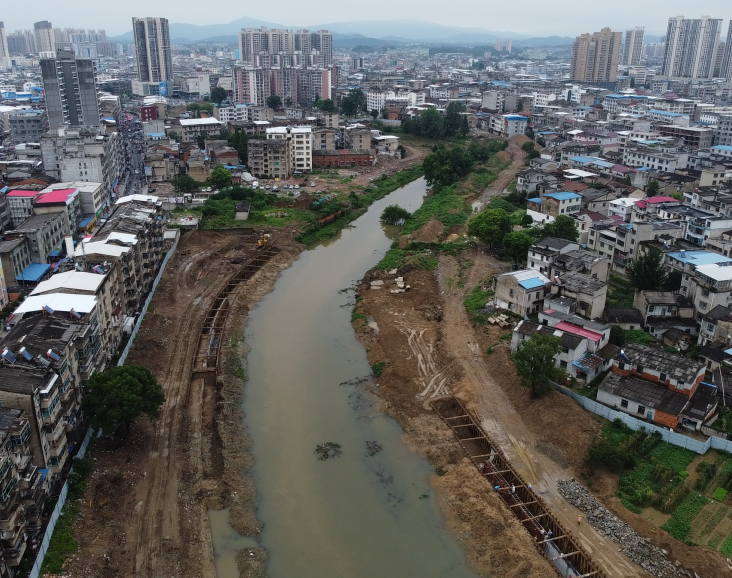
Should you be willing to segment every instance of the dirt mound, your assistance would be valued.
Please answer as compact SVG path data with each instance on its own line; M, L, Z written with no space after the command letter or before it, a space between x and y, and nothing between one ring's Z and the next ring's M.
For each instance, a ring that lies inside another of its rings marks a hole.
M426 243L439 243L444 233L444 226L439 220L430 220L410 235L409 236L411 242Z
M513 159L511 154L507 151L504 150L497 153L497 158L503 163L511 163Z
M516 145L520 147L527 142L531 142L530 138L524 135L518 135L511 137L509 140L510 143Z

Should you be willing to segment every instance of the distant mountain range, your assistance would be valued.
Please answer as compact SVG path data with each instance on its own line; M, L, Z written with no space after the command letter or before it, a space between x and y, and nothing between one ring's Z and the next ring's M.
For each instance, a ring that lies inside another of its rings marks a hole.
M236 42L241 28L258 27L318 30L323 29L332 31L334 35L334 44L339 47L351 48L359 44L373 46L419 43L473 45L493 44L497 38L511 38L514 46L554 46L571 44L575 38L563 37L532 38L528 35L505 31L495 31L479 28L467 28L441 25L436 23L417 20L376 20L356 22L338 22L306 26L287 26L277 23L243 17L225 24L199 25L180 23L170 23L170 34L172 42L179 44L206 42ZM109 41L128 43L133 41L133 32L129 32L115 37L109 37Z

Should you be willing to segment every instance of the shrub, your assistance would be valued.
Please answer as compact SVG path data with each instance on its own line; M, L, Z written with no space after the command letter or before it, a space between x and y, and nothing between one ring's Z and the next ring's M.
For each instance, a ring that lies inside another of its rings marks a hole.
M382 376L383 370L385 366L385 362L377 362L372 365L372 370L374 377L378 378Z
M721 502L725 499L729 491L721 487L716 489L712 497L715 500Z

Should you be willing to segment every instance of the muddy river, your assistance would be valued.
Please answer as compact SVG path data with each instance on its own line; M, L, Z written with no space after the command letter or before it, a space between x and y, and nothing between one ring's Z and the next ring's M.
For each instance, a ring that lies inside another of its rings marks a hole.
M474 577L456 539L447 531L429 480L434 471L430 463L411 452L401 440L402 431L397 423L377 411L359 379L371 374L365 351L356 339L350 323L353 292L343 292L382 258L396 232L380 225L379 216L388 204L398 204L413 212L421 204L427 187L421 178L382 199L337 238L306 251L279 279L274 290L251 312L244 334L250 348L244 408L255 459L253 472L259 499L258 517L265 523L260 544L269 551L267 572L270 578L360 578L391 577L450 578ZM246 542L236 539L224 518L212 525L219 578L235 578L234 550ZM342 455L321 462L314 450L321 442L334 442L341 445Z

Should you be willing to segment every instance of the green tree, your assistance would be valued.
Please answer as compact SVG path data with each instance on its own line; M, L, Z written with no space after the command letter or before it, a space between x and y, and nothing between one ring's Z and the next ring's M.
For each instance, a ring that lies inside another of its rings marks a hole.
M188 175L179 175L171 179L171 183L176 191L182 194L191 193L199 188L201 183L195 180Z
M579 237L579 232L576 226L574 219L566 215L559 215L553 222L544 226L543 231L544 236L550 236L564 239L572 241L577 241Z
M361 112L366 110L367 104L367 99L361 88L349 90L349 94L344 97L341 102L341 111L347 116L356 116Z
M231 185L231 175L229 171L222 165L217 165L211 173L209 177L209 183L214 189L220 190L230 185Z
M554 357L561 351L561 343L558 337L535 333L530 339L519 342L517 350L511 356L523 386L531 389L532 397L537 398L551 389L551 381L557 381L564 375L564 371L556 366Z
M468 224L468 234L477 238L491 248L499 247L511 229L510 219L507 213L502 209L486 209L471 219Z
M266 106L274 110L279 110L282 106L282 98L278 95L272 95L266 98Z
M614 345L621 347L624 345L625 341L624 330L621 326L617 325L612 325L610 331L609 342Z
M232 134L230 134L227 140L228 144L237 150L240 162L244 163L248 163L248 136L245 130L237 130Z
M660 188L660 183L656 180L655 179L650 182L646 188L646 192L649 197L655 196L659 194Z
M208 137L208 133L204 131L197 136L197 144L200 149L203 150L206 148L205 142Z
M285 106L289 108L290 107L292 107L293 103L293 99L289 96L285 98Z
M521 218L521 223L520 221L521 226L526 227L530 227L533 223L533 217L530 216L532 215L526 214Z
M474 163L472 156L462 147L458 146L448 149L442 144L436 146L434 152L426 157L423 163L423 167L426 181L431 187L436 188L452 184L469 174L473 167Z
M627 274L630 282L636 290L658 290L664 287L668 275L664 263L664 255L660 250L654 247L650 247L648 251L633 261L627 268Z
M216 86L211 90L210 99L212 101L219 105L225 100L227 99L227 92L223 87Z
M143 413L152 419L158 417L165 398L163 390L154 375L146 367L134 365L115 366L103 372L93 374L88 380L82 406L86 414L90 416L93 428L101 427L110 434L123 426L128 434L132 423Z
M372 109L370 113L371 117L375 120L377 119L379 114L377 110L376 109Z
M529 249L534 243L534 239L529 235L522 231L508 233L503 240L503 248L505 255L512 259L515 264L518 264L526 261Z
M536 151L534 142L529 141L522 145L522 150L527 153L527 159L531 159L540 157L540 152Z
M466 109L464 104L456 101L449 104L446 110L444 120L444 134L447 136L453 136L457 134L460 129L463 115Z
M682 278L682 273L677 270L673 270L668 273L664 286L665 291L671 291L675 292L680 290L681 286Z
M468 116L464 115L463 114L460 129L460 135L463 137L467 137L469 133L470 129L467 117Z
M401 221L406 221L411 217L411 213L405 209L397 205L390 205L385 208L380 217L380 220L385 223L393 225L397 224Z

